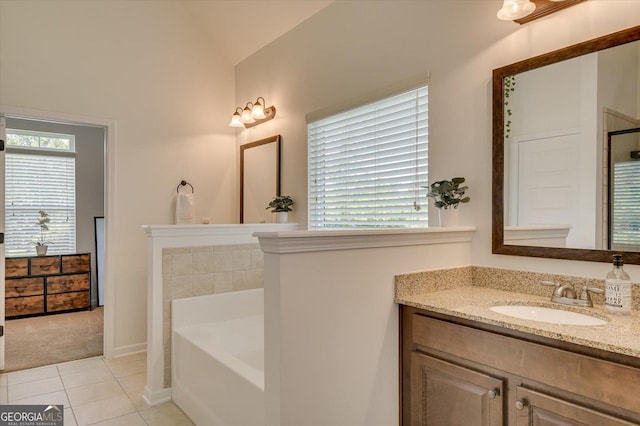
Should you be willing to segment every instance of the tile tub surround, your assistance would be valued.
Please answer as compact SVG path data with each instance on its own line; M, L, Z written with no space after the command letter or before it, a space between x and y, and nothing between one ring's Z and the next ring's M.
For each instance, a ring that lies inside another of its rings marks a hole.
M234 246L258 243L258 239L252 235L257 232L290 231L296 230L298 225L294 223L286 224L224 224L190 225L143 225L142 228L147 238L147 341L134 349L147 351L147 382L145 386L143 398L151 405L161 404L171 399L171 388L165 385L165 339L170 328L165 326L171 313L164 309L170 299L165 300L165 286L169 286L169 298L174 298L180 295L208 293L232 289L234 285L238 287L248 287L252 285L251 276L245 268L248 258L241 253L234 259L232 253L230 271L228 257L216 258L215 246ZM185 251L172 253L176 258L164 258L166 249L186 249ZM213 255L209 252L208 247L213 247ZM188 271L190 264L194 271ZM234 283L234 265L236 270Z
M229 292L263 287L263 273L264 257L258 243L244 244L178 248L164 248L162 253L163 289L163 340L164 362L164 383L166 387L171 387L171 300L189 297Z
M396 302L402 304L456 317L480 322L536 335L616 353L640 358L640 284L633 284L633 310L631 316L617 316L609 314L604 307L604 295L593 294L594 308L577 308L550 302L552 288L538 283L542 280L571 284L578 289L585 285L604 289L604 280L472 266L458 268L428 271L419 273L399 275L395 278ZM522 303L536 306L553 307L580 312L607 319L610 323L600 326L576 326L552 324L525 320L499 314L489 310L491 306Z

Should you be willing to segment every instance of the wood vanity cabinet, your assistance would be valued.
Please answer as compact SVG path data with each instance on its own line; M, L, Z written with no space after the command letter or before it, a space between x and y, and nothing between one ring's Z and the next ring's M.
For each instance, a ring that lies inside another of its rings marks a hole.
M466 320L459 319L406 306L401 306L401 422L402 426L539 425L580 425L599 426L640 425L640 359L605 352Z
M90 308L90 254L77 254L14 258L7 258L5 262L5 318L13 318L69 311Z

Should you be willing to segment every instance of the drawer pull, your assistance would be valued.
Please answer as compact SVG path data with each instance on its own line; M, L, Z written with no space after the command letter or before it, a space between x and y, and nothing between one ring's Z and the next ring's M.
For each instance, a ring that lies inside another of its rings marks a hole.
M490 390L488 393L489 400L490 399L495 399L499 394L499 389L494 389L496 390Z
M518 400L515 402L515 406L517 410L521 410L525 408L528 405L528 401L525 399L521 399L523 400Z

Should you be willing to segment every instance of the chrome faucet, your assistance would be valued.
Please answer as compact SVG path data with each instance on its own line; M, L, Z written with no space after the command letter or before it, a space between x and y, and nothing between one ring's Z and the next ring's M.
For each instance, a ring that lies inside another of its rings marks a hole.
M572 285L563 285L549 281L540 281L541 284L549 286L556 286L550 301L557 303L568 305L586 307L592 307L593 303L590 296L590 292L595 293L604 293L603 289L593 288L583 286L580 297L577 297L575 289Z

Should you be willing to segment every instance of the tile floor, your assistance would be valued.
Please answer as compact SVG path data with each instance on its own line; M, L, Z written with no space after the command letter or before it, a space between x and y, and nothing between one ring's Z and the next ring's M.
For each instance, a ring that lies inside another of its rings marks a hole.
M133 426L141 425L162 426L194 425L172 401L151 408L141 398L146 379L146 352L107 360L102 357L90 358L26 370L0 374L0 404L63 404L65 409L64 416L66 426L104 425Z

